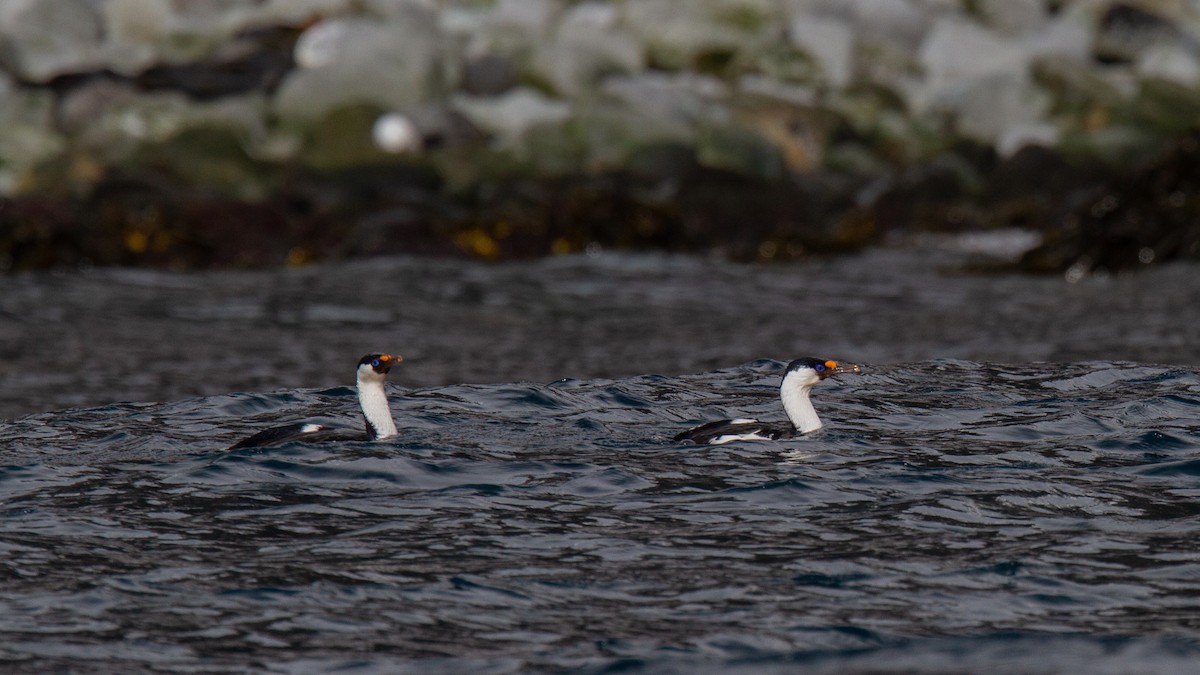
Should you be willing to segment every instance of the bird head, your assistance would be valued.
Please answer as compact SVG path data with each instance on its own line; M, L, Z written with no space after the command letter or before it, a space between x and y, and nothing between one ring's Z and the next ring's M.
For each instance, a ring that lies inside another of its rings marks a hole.
M829 377L850 373L860 374L864 371L859 364L842 363L832 360L813 358L802 358L795 360L788 364L784 377L785 380L797 379L802 386L812 386Z
M383 380L392 367L403 360L400 355L380 354L369 354L362 357L358 364L358 369L359 379L364 380Z

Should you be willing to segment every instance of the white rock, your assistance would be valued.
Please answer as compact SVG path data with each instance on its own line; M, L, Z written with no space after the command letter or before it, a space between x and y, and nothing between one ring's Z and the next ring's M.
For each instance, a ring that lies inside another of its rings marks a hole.
M769 0L639 0L621 4L623 21L645 46L668 67L692 68L696 56L704 53L723 52L733 53L744 50L758 38L754 28L728 19L732 16L760 16L766 19L761 27L765 30L775 24L768 19L777 14L777 4Z
M1023 41L1031 57L1040 58L1069 59L1081 64L1091 64L1092 55L1093 35L1090 22L1079 15L1064 12L1062 15L1046 22L1026 35Z
M644 66L643 48L639 41L619 24L616 9L608 3L589 1L573 6L565 12L551 39L543 42L537 48L532 59L531 68L546 78L559 92L569 96L583 95L603 76L615 73L629 73L641 70Z
M550 0L498 0L489 19L490 24L518 30L533 35L542 34L548 31L557 11L557 6Z
M514 89L500 96L484 98L458 94L451 97L451 106L466 117L475 126L496 136L499 146L510 146L517 143L527 131L537 125L562 122L571 116L571 108L566 102L550 99L534 90L522 87Z
M1191 87L1200 84L1200 58L1195 49L1190 48L1179 42L1167 42L1154 44L1139 55L1135 65L1136 73L1143 78L1154 78L1166 80L1185 86Z
M116 71L128 75L133 75L147 68L157 60L158 54L157 46L167 41L174 28L174 16L169 0L109 0L102 5L107 37L106 42L107 64Z
M313 121L336 107L370 102L386 109L403 110L441 94L446 73L445 56L434 16L419 12L411 12L385 21L355 17L326 20L310 28L297 43L295 53L299 67L290 72L276 93L275 101L276 111L286 119Z
M806 107L816 105L818 100L817 92L813 87L784 82L776 78L755 74L745 74L738 79L737 87L739 94L747 94L766 99L773 99L793 105Z
M1043 50L1042 57L1052 56L1041 28L1028 35L1008 37L960 18L944 17L936 21L920 50L919 62L927 78L907 89L910 106L919 113L934 112L948 116L953 120L957 133L1013 151L1026 136L1035 133L1040 139L1054 133L1042 117L1050 104L1049 95L1033 84L1030 67L1038 47ZM1072 35L1071 24L1065 23L1051 28Z
M982 16L988 25L1001 32L1011 34L1018 34L1028 32L1039 27L1046 17L1046 11L1041 0L975 0L975 8Z
M963 4L962 0L911 0L914 8L923 13L941 16L956 15L961 14Z
M860 39L880 40L902 44L915 50L924 39L933 22L933 15L922 10L908 0L862 0L854 3L856 25L860 33Z
M1027 78L1031 55L1021 42L1003 37L978 25L958 19L939 19L920 50L919 61L926 75L923 100L915 101L919 109L932 105L947 105L947 100L961 97L962 91L973 83L992 76L1005 76L1023 81Z
M873 42L884 41L903 44L912 49L918 48L935 14L915 5L912 0L857 0L850 2L843 0L789 0L789 15L794 20L801 17L816 17L841 20L850 24L859 41Z
M905 97L917 102L924 94L924 84L915 80L921 69L917 53L933 25L934 13L917 7L912 0L856 0L850 3L843 0L789 0L790 25L802 20L815 18L838 22L848 26L853 36L853 47L850 62L851 80L874 83L898 92L913 91L913 95Z
M559 23L559 30L575 32L584 31L610 31L617 27L619 17L616 9L612 4L595 0L586 0L567 9L564 13Z
M466 41L483 33L488 25L488 14L481 10L456 7L449 7L438 13L438 29L449 36L462 39Z
M728 88L722 81L714 77L689 73L671 74L660 72L646 72L629 76L609 78L602 83L601 90L606 95L645 116L690 125L703 122L723 123L729 121L729 112L726 104L730 95Z
M71 0L4 0L0 5L0 43L5 43L19 75L34 82L43 82L66 73L94 70L101 51L103 28L100 16L92 10L92 4Z
M313 69L328 66L344 55L359 33L366 28L360 20L328 20L320 22L300 35L294 47L294 57L298 67Z
M167 40L162 41L157 45L164 59L176 62L199 59L226 42L237 33L249 27L261 25L258 4L241 2L234 0L209 0L205 2L170 2L172 33Z
M955 117L957 130L961 135L998 146L1002 138L1013 129L1036 128L1043 123L1042 116L1049 105L1049 96L1035 87L1023 73L1001 73L987 76L965 84L952 96L946 96L939 102L938 107L952 113Z
M839 88L844 87L850 83L853 75L854 59L854 35L849 25L844 20L811 16L799 16L792 19L788 32L789 39L793 45L807 53L819 63L826 80L830 84Z
M353 9L357 9L356 5L362 8L361 14L388 18L397 17L402 17L415 10L421 12L432 14L437 12L439 3L435 0L351 0L349 7Z
M323 17L330 17L345 13L352 7L354 0L268 0L260 6L256 18L257 22L268 25L276 24L295 25L314 18Z

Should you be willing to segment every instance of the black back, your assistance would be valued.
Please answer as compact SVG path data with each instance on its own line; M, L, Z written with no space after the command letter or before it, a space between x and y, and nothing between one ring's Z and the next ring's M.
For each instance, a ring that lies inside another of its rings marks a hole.
M374 440L369 432L366 436L351 429L323 424L315 425L311 422L299 422L291 424L265 429L229 447L227 451L245 448L269 448L293 442L319 442L337 440ZM305 431L305 427L319 426L319 428Z
M698 444L708 444L722 436L733 434L755 434L767 439L777 439L791 437L794 433L794 428L789 424L773 424L765 423L755 420L750 422L729 420L720 420L707 423L680 433L671 439L676 442L689 441Z

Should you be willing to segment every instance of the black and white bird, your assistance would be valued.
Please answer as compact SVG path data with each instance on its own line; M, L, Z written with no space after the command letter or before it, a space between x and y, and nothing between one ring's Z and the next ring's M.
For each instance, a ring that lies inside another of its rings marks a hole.
M829 377L850 373L862 373L863 369L859 365L814 358L800 358L789 363L782 378L780 393L783 407L791 423L765 423L756 419L744 418L711 422L678 434L672 439L677 442L689 441L699 444L720 444L738 440L774 440L814 432L823 426L812 404L809 394L812 387Z
M382 440L398 435L398 430L392 417L384 387L387 375L391 368L402 360L401 355L369 354L359 360L357 370L357 394L365 421L366 434L345 427L313 422L301 422L263 430L231 446L228 450L257 447L271 447L298 441L308 442Z

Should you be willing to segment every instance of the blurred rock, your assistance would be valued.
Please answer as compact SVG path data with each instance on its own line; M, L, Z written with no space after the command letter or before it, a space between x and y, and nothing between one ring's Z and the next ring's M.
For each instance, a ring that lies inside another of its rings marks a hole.
M767 141L773 146L770 163L780 159L785 163L781 169L795 172L807 172L817 170L823 162L829 131L832 126L832 116L815 106L802 106L786 101L755 101L752 106L744 95L740 109L733 116L738 126L754 132L761 139ZM764 166L752 169L749 174L768 176L773 174L777 169Z
M287 236L303 237L281 255L290 262L397 249L489 256L571 251L590 244L714 247L743 259L772 259L841 248L903 230L1030 228L1053 235L1087 194L1194 128L1200 112L1200 19L1191 5L1174 0L634 0L497 0L444 3L427 0L0 0L0 186L19 236L0 231L12 268L33 260L178 265L279 260L247 234L245 256L210 243L199 211L246 222L268 204ZM606 200L625 205L608 213L645 222L606 224L583 214ZM179 221L138 231L138 207ZM65 208L46 204L50 196L72 200ZM1152 243L1154 261L1172 254ZM1022 171L1047 179L1025 183ZM586 225L562 225L568 215Z
M63 93L59 98L57 114L58 123L64 132L74 135L83 136L89 133L89 129L102 116L118 106L132 105L140 93L132 82L111 77L97 76L80 82Z
M1058 138L1054 125L1041 122L1050 104L1049 96L1034 85L1027 76L998 76L980 79L969 87L962 98L957 100L957 131L964 137L985 142L1002 151L1009 151L1032 139L1052 142Z
M1136 123L1137 127L1143 131L1156 132L1163 137L1175 136L1194 128L1200 119L1200 87L1181 85L1172 81L1153 79L1148 79L1141 82L1136 102L1127 108L1131 123Z
M928 163L912 167L899 176L871 202L869 209L875 228L884 233L925 231L929 232L966 230L978 225L978 214L968 206L982 186L982 175L991 166L976 166L961 156L948 155ZM989 156L984 159L989 164L995 159Z
M988 230L1009 230L1016 229L1041 233L1054 231L1069 213L1099 184L1105 179L1105 171L1091 162L1082 163L1073 161L1058 151L1043 145L1025 145L1006 156L1001 156L994 168L984 174L978 200L981 225Z
M537 125L561 123L571 115L569 103L549 98L529 88L519 88L497 97L481 98L458 95L452 98L451 105L480 129L494 135L500 147L517 147L523 135Z
M555 91L567 96L581 96L587 94L604 76L637 72L644 67L642 45L620 24L617 9L611 4L592 0L574 5L565 11L552 37L537 44L532 59L531 69L546 80Z
M1071 213L1064 229L1050 233L1044 244L1025 255L1018 264L1028 271L1065 273L1072 281L1095 271L1116 272L1155 262L1163 262L1184 258L1200 260L1200 132L1193 132L1173 144L1156 160L1112 180Z
M376 137L377 127L381 118L387 113L373 104L350 104L327 111L311 128L301 159L306 165L321 171L345 170L358 166L374 166L391 162L393 153L380 146Z
M1083 12L1069 12L1065 11L1056 16L1048 19L1038 26L1025 31L1021 37L1022 44L1029 50L1031 59L1038 61L1069 61L1081 67L1090 67L1094 65L1091 52L1093 40L1092 28L1088 18Z
M67 141L52 127L54 99L49 92L36 90L24 91L16 88L14 84L0 76L0 127L5 133L0 134L0 193L11 193L26 186L33 168L63 152Z
M1030 57L1020 42L1003 37L976 24L955 18L938 20L922 45L920 52L920 63L926 74L924 100L917 101L918 107L947 106L953 108L962 104L968 91L983 78L994 78L1020 83L1024 77L1030 62Z
M687 148L686 156L690 167L695 161L692 130L684 130L669 121L644 115L620 106L610 105L594 105L576 115L568 122L556 128L557 134L546 130L539 134L537 145L545 163L548 156L560 158L558 172L570 174L581 170L601 172L631 169L634 162L647 160L653 154L658 159L664 159L657 152L667 146L667 156L674 156L673 149L679 147ZM658 172L656 179L671 180L673 176Z
M295 45L296 68L285 77L275 96L274 109L283 119L299 123L310 122L341 106L358 103L373 103L383 108L400 110L423 103L443 92L446 74L446 58L434 14L410 6L409 11L383 21L360 18L339 18L322 21L305 31Z
M1039 28L1045 17L1045 8L1042 0L975 0L973 7L988 26L1002 33L1013 34L1020 34Z
M438 25L445 35L452 37L461 45L461 53L469 60L484 54L492 54L513 59L523 68L531 52L551 35L550 31L560 11L560 4L554 0L498 0L491 3L481 3L447 8L438 14Z
M1149 47L1138 56L1135 65L1136 71L1141 78L1153 78L1165 80L1186 87L1195 87L1200 84L1200 45L1190 46L1175 42L1155 44Z
M335 16L349 12L357 4L367 4L374 10L379 3L375 2L365 3L361 0L264 0L249 7L246 3L235 3L236 9L247 13L246 21L256 26L300 26L321 17ZM401 3L389 2L393 6Z
M834 87L842 88L850 83L854 72L854 35L851 29L844 21L810 16L800 16L792 19L788 32L791 43L811 56L820 63L824 80Z
M954 118L958 132L969 138L995 144L1012 133L1012 129L1035 127L1041 122L1049 103L1049 97L1037 87L1030 76L1031 55L1022 43L999 36L974 25L957 20L944 20L937 23L921 51L921 61L928 75L921 97L916 102L918 107L946 112Z
M777 146L760 135L740 126L730 125L703 128L696 138L696 156L699 163L705 167L724 170L734 175L748 177L766 182L780 181L787 176L786 163Z
M703 73L722 73L734 65L740 53L755 48L781 19L776 4L767 0L640 0L623 5L623 19L647 50L650 63L661 68L673 70L693 70Z
M1034 123L1012 126L1004 130L996 140L995 146L999 154L1006 157L1012 155L1029 146L1052 147L1057 146L1061 136L1059 129L1051 123Z
M862 40L874 43L884 42L907 50L916 51L924 40L933 20L946 12L936 9L930 11L917 0L862 0L852 3L847 3L836 0L821 0L820 7L827 13L834 14L845 13L852 21Z
M109 0L100 6L104 18L107 40L108 67L120 74L131 76L153 66L160 55L158 46L168 41L174 26L174 15L170 0Z
M559 5L551 0L497 0L488 21L495 28L517 31L523 33L528 37L534 37L545 34L549 29L559 9Z
M690 128L701 122L721 123L728 120L730 114L726 103L731 95L727 85L719 79L710 76L691 74L671 74L656 72L648 72L640 74L606 79L601 86L602 93L645 116Z
M1129 96L1114 86L1110 80L1097 73L1086 64L1069 59L1047 58L1037 60L1031 71L1033 79L1048 96L1051 116L1065 122L1067 127L1092 130L1108 124L1117 110L1127 104Z
M184 92L197 99L210 99L250 92L274 92L284 77L295 65L293 53L299 32L291 28L281 27L244 32L200 59L178 64L164 64L144 69L133 78L138 86L148 90L169 89Z
M472 58L468 58L463 65L460 88L464 93L474 96L494 96L502 94L517 86L519 80L516 66L511 58L495 54L482 54Z
M1179 37L1178 29L1165 17L1132 3L1113 2L1103 13L1099 20L1093 46L1095 58L1105 63L1133 63L1141 53L1157 44L1172 42Z
M24 80L39 83L44 83L59 75L87 71L100 61L104 30L103 22L92 4L73 0L5 0L0 6L0 42L7 68Z
M239 97L228 97L212 102L197 102L181 93L164 91L135 93L121 85L100 80L88 86L80 88L65 100L61 113L64 124L81 125L73 134L76 148L92 152L117 166L122 166L142 148L157 146L186 131L205 127L227 129L238 141L238 152L241 156L265 138L265 99L257 94ZM183 165L189 161L185 155L176 159Z

